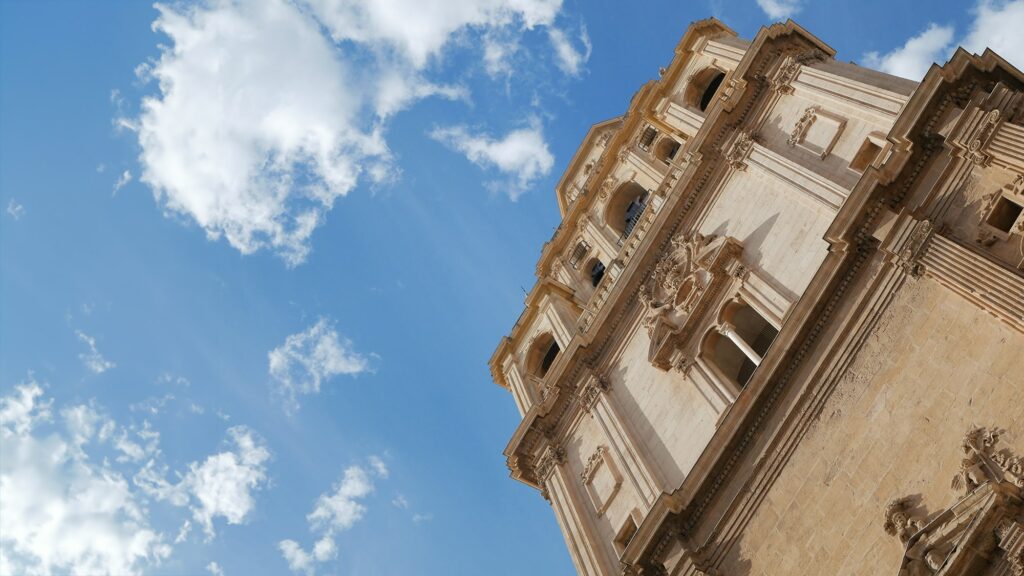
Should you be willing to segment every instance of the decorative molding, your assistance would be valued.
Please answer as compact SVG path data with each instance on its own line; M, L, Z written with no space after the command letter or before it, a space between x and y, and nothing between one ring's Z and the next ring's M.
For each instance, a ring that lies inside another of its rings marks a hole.
M798 145L817 117L817 112L818 108L815 106L806 108L803 113L794 126L787 141L790 146L794 146Z
M588 459L580 476L584 484L588 483L592 480L593 476L608 450L606 446L600 445Z
M565 450L561 447L548 445L534 467L538 479L544 482L554 469L565 462Z
M910 236L899 256L899 263L906 273L915 278L920 278L924 272L924 266L920 261L927 243L935 229L929 220L923 220L916 224L910 235Z
M735 169L744 171L747 167L745 161L749 155L758 135L747 132L740 132L725 155L726 162Z
M611 386L606 378L598 376L590 376L585 384L578 389L575 395L584 411L589 413L596 404L601 394L609 390Z

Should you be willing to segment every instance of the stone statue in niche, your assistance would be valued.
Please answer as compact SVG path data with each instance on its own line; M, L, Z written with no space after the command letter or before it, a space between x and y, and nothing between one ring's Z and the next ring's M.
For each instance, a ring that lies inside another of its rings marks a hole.
M679 329L700 297L710 284L712 274L698 264L701 251L714 239L695 233L692 237L679 234L670 239L670 245L668 250L657 263L652 274L640 289L639 297L645 309L643 324L654 343L666 334Z

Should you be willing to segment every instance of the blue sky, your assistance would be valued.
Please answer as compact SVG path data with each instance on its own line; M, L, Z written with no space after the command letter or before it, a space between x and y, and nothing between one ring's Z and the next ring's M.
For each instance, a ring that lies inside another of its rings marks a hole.
M485 361L521 311L540 249L559 221L553 186L590 124L622 113L634 91L666 64L688 23L714 14L747 38L773 19L791 16L838 50L838 57L914 78L961 43L978 52L987 43L1018 64L1024 54L1024 2L818 2L785 0L633 3L542 0L282 0L178 3L25 1L0 1L0 320L0 573L167 574L569 574L573 571L553 514L535 491L509 480L501 452L519 419L510 396L491 382Z

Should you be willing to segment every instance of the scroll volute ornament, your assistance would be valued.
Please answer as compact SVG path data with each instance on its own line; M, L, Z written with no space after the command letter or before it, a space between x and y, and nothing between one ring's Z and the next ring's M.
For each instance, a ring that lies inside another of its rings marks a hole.
M667 371L673 366L673 359L696 345L693 335L700 323L714 312L714 304L724 286L736 280L727 271L737 265L742 246L734 238L706 236L696 233L688 235L680 233L670 239L669 247L657 262L651 275L640 288L639 299L643 308L643 324L650 338L649 360L657 367ZM687 351L690 357L695 357L696 349Z

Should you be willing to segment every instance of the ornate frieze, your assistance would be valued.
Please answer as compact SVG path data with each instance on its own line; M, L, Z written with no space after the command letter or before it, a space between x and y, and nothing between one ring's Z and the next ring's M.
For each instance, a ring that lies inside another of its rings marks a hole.
M602 462L608 449L604 445L598 446L594 453L589 457L580 476L584 484L589 483L592 479L597 468Z
M884 512L884 528L885 532L898 538L901 543L906 543L915 533L921 529L924 523L923 519L913 512L913 500L909 497L902 497L890 501L887 505Z

